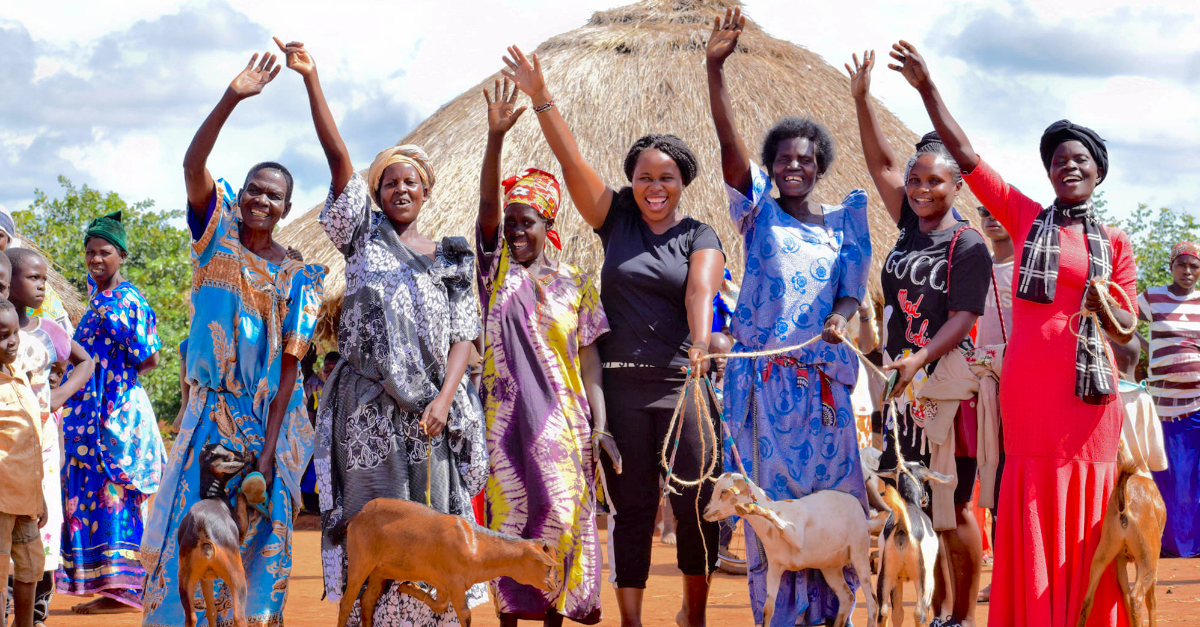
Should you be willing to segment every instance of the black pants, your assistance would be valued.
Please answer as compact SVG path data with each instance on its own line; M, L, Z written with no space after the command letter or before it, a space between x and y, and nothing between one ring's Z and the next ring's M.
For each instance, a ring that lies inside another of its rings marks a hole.
M668 434L672 414L686 377L678 370L665 368L605 368L603 378L608 425L623 460L622 474L616 474L607 455L601 455L608 489L615 512L610 540L613 544L617 587L644 588L649 574L655 520L660 497L659 478L667 473L660 460L663 443L670 437L673 451L674 433ZM719 523L698 520L712 495L712 482L704 482L701 487L685 488L674 486L681 493L669 495L677 523L677 564L684 575L707 575L717 568ZM695 480L715 455L717 472L721 471L720 452L709 431L698 427L694 402L689 395L682 418L683 428L673 468L675 474L684 480ZM716 422L716 411L706 393L711 419ZM709 564L705 564L706 548Z

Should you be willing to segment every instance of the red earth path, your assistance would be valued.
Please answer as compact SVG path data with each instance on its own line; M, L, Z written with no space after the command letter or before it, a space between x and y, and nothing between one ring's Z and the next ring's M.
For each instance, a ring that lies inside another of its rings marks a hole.
M321 600L322 584L319 531L313 530L312 521L301 518L294 536L294 561L288 600L285 610L285 624L291 627L336 627L337 609L335 605ZM1164 626L1200 625L1200 559L1162 559L1160 563L1157 591L1159 623ZM647 627L675 625L674 618L680 607L681 583L675 560L674 548L655 541L651 573L646 592L643 621ZM718 572L713 578L709 604L708 624L714 627L752 625L745 579ZM69 607L86 599L56 594L47 627L136 627L141 624L140 615L82 616L72 613ZM492 627L498 624L492 604L486 604L474 609L472 627ZM602 593L602 603L605 613L604 625L617 625L616 604L612 588L605 584ZM867 625L861 590L852 623L859 626ZM911 586L906 586L905 626L912 626L911 612L914 595ZM979 626L986 626L987 604L980 604L977 618ZM983 585L990 581L991 567L984 566ZM607 563L604 568L604 577L608 575ZM206 627L207 623L202 621L198 627ZM1148 621L1143 611L1143 623Z

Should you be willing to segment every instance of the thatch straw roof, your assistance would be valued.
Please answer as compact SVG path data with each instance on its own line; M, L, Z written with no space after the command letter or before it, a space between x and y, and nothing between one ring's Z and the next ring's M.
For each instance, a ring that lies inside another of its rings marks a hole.
M702 172L683 195L683 211L715 227L724 243L730 270L739 281L744 263L742 244L728 217L727 198L721 176L718 147L707 98L705 51L713 20L737 0L645 0L633 5L595 13L584 27L551 38L536 48L549 86L585 157L614 189L627 184L621 168L626 151L635 139L650 132L670 132L683 138L698 155ZM862 157L856 116L846 73L799 45L772 37L748 18L738 51L726 64L727 79L740 130L754 153L773 122L787 115L811 116L825 125L836 139L838 158L818 187L815 198L833 204L854 188L864 188L871 194L870 217L874 254L871 293L878 298L880 260L892 246L897 232L876 193ZM480 89L493 86L494 74L443 106L398 143L421 144L429 154L439 179L429 206L420 217L419 228L428 236L473 236L478 204L478 180L486 136L486 112ZM337 315L344 286L344 262L317 224L319 206L296 220L279 239L302 250L307 261L326 264L330 269L325 291L327 315ZM531 166L562 174L532 114L525 115L507 135L502 170L506 174ZM597 274L603 258L599 240L571 206L563 208L556 226L563 239L562 259ZM879 119L898 154L907 157L918 137L880 104ZM974 199L964 187L959 209L974 206ZM975 221L974 212L961 212Z

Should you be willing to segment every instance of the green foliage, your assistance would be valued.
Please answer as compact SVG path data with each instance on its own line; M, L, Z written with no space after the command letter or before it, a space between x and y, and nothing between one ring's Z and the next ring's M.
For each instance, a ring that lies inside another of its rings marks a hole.
M1185 211L1162 208L1154 210L1142 202L1125 220L1113 220L1105 211L1106 202L1100 193L1093 200L1103 221L1119 227L1129 235L1136 257L1138 272L1138 294L1150 287L1168 285L1173 281L1169 267L1170 253L1173 246L1180 241L1200 241L1200 224L1193 215Z
M84 256L83 234L89 221L96 217L120 210L127 233L130 250L121 275L139 289L156 313L158 334L162 343L159 367L140 379L151 400L160 424L170 424L180 408L179 367L179 344L187 336L191 271L189 237L187 231L171 224L183 218L183 210L153 211L153 201L145 200L131 205L112 192L106 194L85 185L79 189L61 175L58 180L63 189L62 198L51 198L40 190L35 191L35 199L29 209L13 214L20 236L45 251L56 268L86 300L87 274Z

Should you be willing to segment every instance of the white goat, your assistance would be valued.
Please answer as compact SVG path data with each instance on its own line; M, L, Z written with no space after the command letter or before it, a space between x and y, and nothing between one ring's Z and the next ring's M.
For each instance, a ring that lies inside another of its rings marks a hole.
M868 616L876 616L876 603L872 588L869 561L870 538L867 519L860 501L851 494L833 490L822 490L798 499L773 501L759 488L740 474L726 472L716 482L712 498L703 515L706 520L715 521L736 515L744 517L764 546L768 561L763 625L770 626L783 572L818 568L840 601L834 627L842 627L846 624L854 596L844 578L843 567L850 564L854 567L866 596Z

